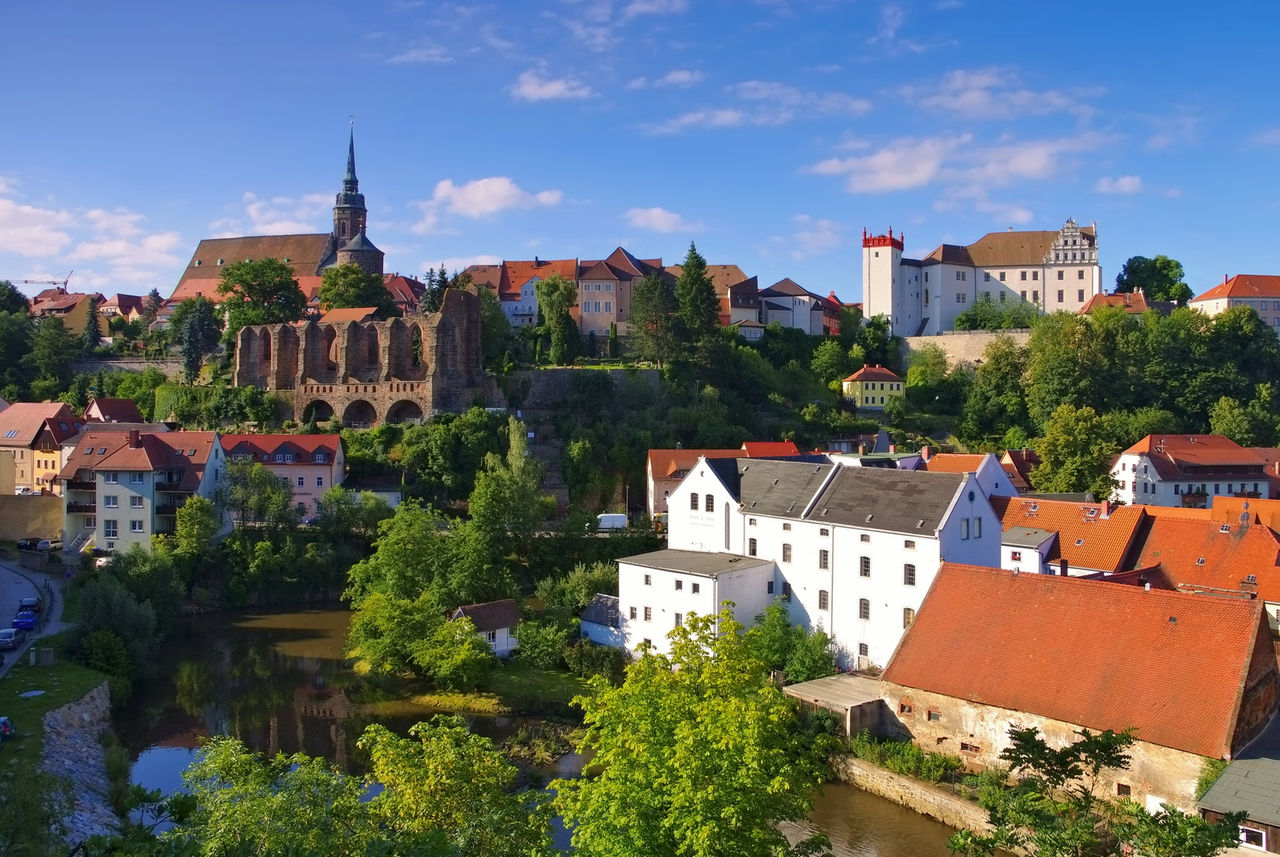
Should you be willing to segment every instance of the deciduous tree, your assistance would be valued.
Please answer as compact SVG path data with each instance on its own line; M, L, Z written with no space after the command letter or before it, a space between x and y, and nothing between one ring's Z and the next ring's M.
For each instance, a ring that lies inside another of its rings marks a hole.
M1091 407L1078 408L1065 403L1054 410L1043 437L1036 446L1042 462L1030 472L1031 481L1037 491L1048 493L1090 492L1099 500L1109 498L1114 488L1114 481L1109 474L1110 459L1119 450L1108 436L1106 424Z
M385 284L381 275L366 271L355 263L330 267L323 272L317 297L322 311L337 308L355 308L374 307L384 319L400 316L400 311Z
M1141 256L1130 257L1124 264L1116 279L1116 292L1121 293L1142 290L1149 300L1176 302L1183 306L1193 295L1193 290L1183 281L1184 273L1181 263L1162 254L1152 258Z
M301 319L306 307L306 299L289 265L275 257L231 263L223 267L217 289L224 298L223 306L227 314L227 323L224 338L229 345L233 345L240 329L247 325L293 322Z

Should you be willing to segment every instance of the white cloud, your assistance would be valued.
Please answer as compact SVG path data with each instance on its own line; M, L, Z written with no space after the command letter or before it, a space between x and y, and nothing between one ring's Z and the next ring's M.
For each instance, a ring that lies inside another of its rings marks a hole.
M594 94L590 87L571 76L560 78L548 78L533 70L529 70L520 74L510 89L511 94L517 99L534 102L548 100L580 99L590 97Z
M704 226L701 222L685 220L681 215L659 207L628 209L623 215L628 225L634 228L643 229L663 233L686 232L700 232Z
M1154 126L1155 130L1145 142L1145 148L1149 151L1164 151L1180 145L1196 144L1199 139L1199 130L1202 124L1201 117L1188 109L1174 110L1174 112L1143 117ZM1280 142L1280 132L1274 137L1274 142Z
M822 175L847 175L846 186L850 193L878 193L909 189L924 186L937 179L947 158L972 139L968 134L952 138L900 139L870 154L845 158L833 158L822 161L811 168L811 172Z
M833 220L822 218L814 218L806 214L798 214L791 219L797 225L797 231L787 237L774 240L784 242L791 248L790 255L794 260L801 260L837 249L843 246L845 225Z
M1272 128L1260 131L1254 134L1251 138L1252 142L1259 145L1280 145L1280 128ZM3 190L2 178L0 180L0 191Z
M1139 176L1126 175L1114 178L1108 177L1101 177L1095 185L1094 189L1097 193L1126 195L1137 193L1142 190L1142 182Z
M0 175L0 194L8 194L14 192L14 185L4 176Z
M52 257L62 252L73 240L69 230L76 224L74 215L64 210L45 209L18 203L12 200L0 198L0 251L35 257Z
M210 223L210 229L215 233L214 237L224 237L244 235L273 235L311 233L327 229L326 222L333 203L331 194L319 193L305 194L299 197L279 196L261 198L252 192L244 192L240 198L245 210L243 216L232 216L218 219Z
M414 203L422 210L422 218L411 228L413 232L421 234L436 231L441 212L473 219L483 218L508 209L525 209L554 206L561 201L563 195L561 190L547 190L531 193L522 189L509 177L490 177L456 185L448 178L437 183L431 199Z
M400 65L407 64L440 64L453 62L453 58L442 48L438 46L415 46L394 55L386 61L390 64Z
M880 7L880 20L876 35L868 41L875 43L882 43L891 42L896 38L898 31L903 25L905 21L905 12L902 7L891 3L887 3Z
M871 106L869 101L838 92L809 92L784 83L768 81L750 80L732 86L729 90L743 100L755 102L767 102L790 111L792 116L798 110L814 111L825 114L836 114L859 115L868 111Z
M1097 132L1086 132L1076 136L1024 141L1009 141L964 152L959 159L967 164L948 172L945 178L951 182L987 187L1008 185L1020 180L1053 178L1062 174L1068 169L1063 156L1099 148L1112 139Z
M1010 69L994 66L978 69L950 71L937 84L929 87L905 87L899 92L914 104L926 109L955 113L974 119L1008 118L1064 111L1085 111L1089 109L1082 99L1091 92L1066 93L1056 90L1035 91L1021 86L1017 75Z
M746 104L741 107L704 108L687 112L653 125L646 126L646 130L654 134L673 134L696 128L716 128L750 126L763 127L787 124L802 115L861 115L871 108L869 101L838 92L821 92L809 91L776 81L748 80L725 88L728 93Z
M647 130L654 134L674 134L692 128L713 128L736 127L747 124L747 116L740 110L729 108L719 108L690 111L656 125L648 126Z
M688 0L633 0L622 9L622 19L626 20L641 15L667 15L680 14L686 11L688 7Z
M675 69L660 77L652 80L643 76L635 78L626 85L627 90L640 90L652 87L662 88L667 87L678 87L682 88L690 86L702 81L705 77L704 72L686 69Z
M123 268L142 269L150 267L177 266L183 261L172 252L181 244L181 237L175 232L165 232L145 235L135 240L120 238L110 238L80 242L66 257L70 262L105 261L118 269Z
M450 257L440 260L420 262L419 268L424 272L431 269L438 270L442 268L448 271L451 275L459 272L472 265L495 265L501 263L502 259L497 256L486 254L480 254L472 256Z

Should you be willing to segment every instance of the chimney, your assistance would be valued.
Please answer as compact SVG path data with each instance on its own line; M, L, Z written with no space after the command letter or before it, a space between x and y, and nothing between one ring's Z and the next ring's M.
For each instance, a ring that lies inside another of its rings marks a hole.
M1109 499L1105 499L1100 502L1101 508L1101 517L1105 519L1109 517L1111 510L1111 504Z
M134 449L140 448L140 435L138 430L130 430L127 432L128 444L129 448Z
M891 443L889 446L889 454L896 454L896 444Z
M927 462L931 459L933 452L928 445L923 445L920 450L921 457L923 461Z
M1060 576L1068 576L1068 561L1064 558L1059 560L1059 572Z

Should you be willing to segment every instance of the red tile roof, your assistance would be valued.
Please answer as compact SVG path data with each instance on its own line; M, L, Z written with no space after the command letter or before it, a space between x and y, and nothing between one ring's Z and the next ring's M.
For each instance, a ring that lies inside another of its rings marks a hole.
M893 372L878 365L874 366L865 366L842 380L847 382L870 381L888 381L903 382L902 378Z
M1280 276L1272 275L1238 274L1198 296L1191 299L1191 303L1227 298L1246 299L1259 299L1280 298Z
M0 446L9 447L30 446L44 426L46 419L56 419L74 420L78 419L69 406L61 403L40 403L16 402L0 411Z
M320 267L332 252L334 239L330 233L232 237L201 240L169 300L176 302L202 295L216 302L222 300L217 290L223 265L253 259L275 258L286 261L299 279L319 275Z
M1149 308L1143 292L1134 292L1111 294L1097 294L1092 296L1077 313L1081 315L1087 315L1102 307L1120 307L1130 314L1141 314L1147 311Z
M1234 497L1219 495L1213 499L1213 504L1207 511L1209 517L1220 522L1239 523L1242 515L1248 515L1250 523L1258 523L1280 532L1280 499L1263 499Z
M743 443L742 448L748 458L791 456L798 456L800 452L793 441L749 441Z
M513 628L517 625L520 615L519 607L514 599L501 600L463 606L458 608L453 614L453 618L467 617L471 619L478 632L495 631L506 628Z
M1031 489L1030 474L1032 469L1041 463L1039 456L1034 450L1025 448L1021 449L1007 449L1001 457L1001 465L1010 479L1013 487L1019 491L1027 491Z
M1211 468L1230 466L1247 466L1265 469L1265 461L1255 453L1244 448L1223 436L1210 434L1199 435L1189 434L1182 435L1162 434L1147 436L1120 454L1147 454L1161 476L1166 479L1183 477L1204 476L1204 470L1197 473L1182 473L1182 467Z
M1268 527L1257 524L1228 523L1211 520L1193 520L1168 516L1156 516L1145 521L1137 540L1140 551L1135 564L1138 568L1159 565L1167 580L1184 591L1235 592L1255 592L1267 602L1280 602L1280 537ZM1250 574L1256 579L1252 584L1246 580Z
M1075 568L1113 572L1121 569L1143 515L1142 506L1123 506L1112 508L1107 503L1084 503L1056 500L1000 497L994 496L989 499L993 509L1002 522L1002 530L1007 531L1015 527L1027 527L1057 532L1059 555Z
M195 490L199 485L218 438L217 432L208 431L185 431L164 433L103 431L84 431L79 443L59 475L63 479L75 478L80 471L143 471L172 470L181 472L180 485L187 490Z
M137 405L132 399L112 398L92 398L85 410L85 419L93 419L103 422L144 422L144 418Z
M1097 730L1135 728L1139 740L1209 757L1229 758L1234 746L1239 701L1252 672L1262 677L1277 668L1260 602L1117 586L1103 582L944 563L910 627L883 673L887 682L1010 710L1022 711Z
M329 457L329 462L333 461L341 445L340 435L334 434L222 434L220 440L223 450L228 457L236 455L252 455L257 461L266 462L278 452L290 451L300 458L293 463L312 464L315 452L325 452Z
M357 308L334 308L324 313L319 319L320 323L356 322L364 322L373 320L378 317L378 307L361 307Z
M751 457L742 449L650 449L648 456L649 472L656 478L665 478L690 470L697 462L700 457L713 458L730 458Z
M978 469L986 459L988 454L937 453L929 458L926 464L926 469L932 472L965 473L976 473Z

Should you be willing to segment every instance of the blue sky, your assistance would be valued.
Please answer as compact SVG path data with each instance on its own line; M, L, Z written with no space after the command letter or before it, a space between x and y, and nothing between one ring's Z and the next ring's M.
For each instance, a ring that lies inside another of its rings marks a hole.
M1056 229L1068 217L1097 224L1105 283L1129 256L1166 254L1181 260L1197 294L1235 273L1280 273L1275 251L1280 143L1277 54L1265 40L1280 16L1268 3L1223 9L1188 3L1001 3L970 0L548 0L536 3L330 2L10 3L5 13L7 82L0 148L0 279L59 279L72 269L71 289L169 295L200 237L326 230L343 171L349 116L355 115L358 173L370 210L370 238L387 253L387 269L418 275L443 261L452 271L474 261L605 256L620 244L640 256L680 262L692 239L711 263L736 263L765 286L787 275L812 291L859 300L861 230L904 230L908 255L922 255L941 242L970 243L992 229Z

